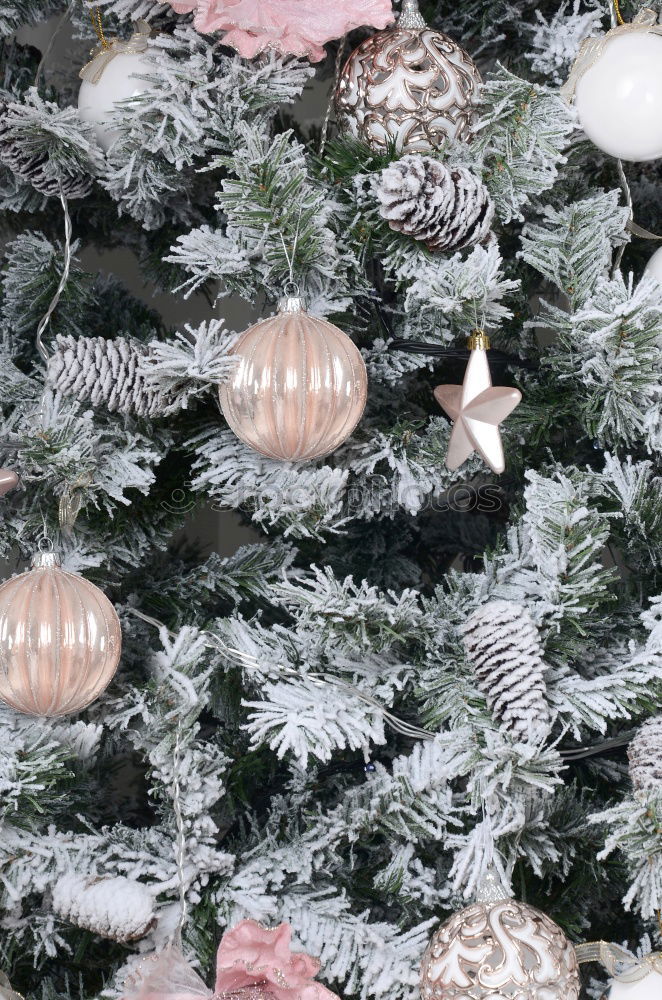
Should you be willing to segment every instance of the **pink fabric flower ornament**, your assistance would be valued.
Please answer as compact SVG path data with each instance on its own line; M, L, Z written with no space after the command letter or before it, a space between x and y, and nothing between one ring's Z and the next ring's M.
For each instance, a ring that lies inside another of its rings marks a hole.
M335 994L313 979L319 970L319 962L308 955L290 952L291 928L285 923L271 930L263 927L251 920L244 920L223 936L217 954L217 975L213 994L189 963L179 948L173 946L160 953L147 956L125 982L122 1000L228 1000L230 994L233 1000L340 1000Z
M170 0L170 4L177 13L195 13L194 23L197 30L203 33L226 31L223 43L234 48L245 58L250 58L267 49L320 61L325 55L323 46L330 40L341 37L352 29L365 25L382 28L394 20L390 0L270 0Z

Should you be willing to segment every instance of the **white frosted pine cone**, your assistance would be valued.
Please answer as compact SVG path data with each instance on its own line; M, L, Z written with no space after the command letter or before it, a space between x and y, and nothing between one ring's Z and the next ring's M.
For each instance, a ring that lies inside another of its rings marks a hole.
M662 714L649 720L640 727L628 747L629 771L636 796L644 797L650 793L662 795Z
M160 392L147 385L141 363L148 353L145 345L135 339L119 336L113 339L100 337L75 337L71 335L60 335L55 339L54 350L48 364L48 377L52 386L64 395L70 395L82 402L89 402L95 407L104 406L110 411L149 417L160 416L164 405Z
M63 920L106 938L121 942L133 941L143 937L154 925L154 899L146 885L121 876L115 877L89 877L71 872L62 876L54 886L52 904L54 912Z
M550 714L546 699L546 688L540 638L527 610L517 603L504 600L493 600L475 609L463 627L463 639L467 656L473 667L478 687L485 696L489 709L501 726L519 740L526 741L547 735L550 729Z
M41 136L35 135L30 143L29 122L24 119L22 109L15 105L10 107L4 102L0 102L0 162L19 178L30 183L42 195L59 197L61 193L68 199L84 198L89 194L93 185L93 178L86 170L76 168L74 164L69 164L68 169L58 169L51 160L48 149Z
M425 243L432 252L453 252L486 241L489 236L494 215L494 207L488 191L480 179L465 167L450 169L433 157L417 154L408 154L382 171L376 190L382 217L388 221L391 228Z

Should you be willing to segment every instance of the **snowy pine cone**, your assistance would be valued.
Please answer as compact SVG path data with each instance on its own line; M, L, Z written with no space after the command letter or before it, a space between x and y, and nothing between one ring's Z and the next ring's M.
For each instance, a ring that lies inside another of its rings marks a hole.
M391 228L426 243L430 250L452 252L485 241L489 235L494 215L494 206L487 190L481 180L464 167L451 169L432 157L419 154L408 154L383 170L377 188L377 196L381 204L380 213L388 221Z
M526 609L517 603L504 600L493 600L474 611L463 627L463 639L468 658L473 667L479 689L485 696L491 712L504 728L520 741L545 736L550 731L550 716L546 700L545 669L539 635Z
M21 179L30 183L40 193L47 196L59 196L61 192L67 199L85 198L90 192L93 184L93 178L87 170L79 169L70 161L65 167L52 160L43 134L36 131L32 134L27 130L20 106L9 107L5 102L0 102L0 162Z
M629 766L629 771L635 794L639 797L646 797L647 793L662 794L662 714L649 720L641 726L633 738L628 748Z
M141 363L147 354L147 348L139 341L123 337L108 339L101 337L77 338L70 335L60 335L56 339L54 352L49 361L48 378L54 388L65 395L70 395L82 402L91 402L93 406L105 406L109 411L151 417L161 415L163 408L161 393L146 383Z
M154 899L148 888L143 884L121 876L105 878L101 877L88 877L71 872L62 876L54 886L52 904L54 912L62 919L101 936L120 942L134 941L144 936L154 925Z

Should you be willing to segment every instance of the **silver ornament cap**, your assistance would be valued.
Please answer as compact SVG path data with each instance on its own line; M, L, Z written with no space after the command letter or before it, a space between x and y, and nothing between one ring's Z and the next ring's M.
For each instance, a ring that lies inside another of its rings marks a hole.
M292 295L286 295L281 298L278 303L278 312L288 314L300 313L305 311L305 301L303 297L297 294Z
M476 902L490 905L507 900L511 897L503 885L494 865L490 863L476 890Z
M61 561L57 554L51 550L41 550L33 554L31 561L31 568L35 569L44 568L52 568L61 566Z
M427 24L420 12L419 7L418 0L402 0L402 4L401 11L397 20L397 28L417 30L426 28Z

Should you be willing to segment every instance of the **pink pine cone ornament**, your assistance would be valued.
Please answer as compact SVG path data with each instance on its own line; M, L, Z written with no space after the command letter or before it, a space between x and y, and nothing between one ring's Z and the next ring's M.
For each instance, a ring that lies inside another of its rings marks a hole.
M196 29L202 33L225 31L223 43L234 48L245 58L251 58L266 49L272 49L280 53L309 58L313 62L323 60L325 53L323 46L330 40L341 37L351 30L364 25L382 28L394 20L390 0L334 0L333 4L314 0L171 0L171 7L178 13L195 13L194 22Z

